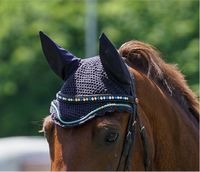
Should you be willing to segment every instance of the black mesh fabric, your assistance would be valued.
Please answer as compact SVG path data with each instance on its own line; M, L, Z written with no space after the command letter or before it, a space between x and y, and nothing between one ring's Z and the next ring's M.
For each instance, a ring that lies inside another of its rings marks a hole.
M130 95L129 90L125 90L127 89L115 81L110 79L104 70L104 69L101 63L99 56L98 56L90 58L81 60L80 64L78 68L65 82L60 91L64 94L70 96L78 96L97 95L101 94L122 95ZM68 103L63 101L59 101L59 108L60 114L63 120L68 121L78 120L79 119L85 116L92 111L107 104L113 103L115 103L110 101L100 102L84 103L86 102L72 103ZM120 111L127 110L123 108L117 109L115 106L114 108L110 107L106 109L105 109L100 112L98 113L100 114L104 113L105 110L108 111L114 111L118 110ZM52 119L56 119L55 115Z

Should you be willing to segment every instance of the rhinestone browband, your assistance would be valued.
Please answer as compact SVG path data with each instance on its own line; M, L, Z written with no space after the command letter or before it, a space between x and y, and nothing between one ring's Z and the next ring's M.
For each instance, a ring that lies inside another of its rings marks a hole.
M71 103L78 102L94 102L111 101L120 101L132 103L136 101L135 100L134 98L130 96L114 95L107 94L86 96L79 96L71 97L73 96L68 96L60 92L59 91L56 95L56 98L59 100L67 102L73 102Z

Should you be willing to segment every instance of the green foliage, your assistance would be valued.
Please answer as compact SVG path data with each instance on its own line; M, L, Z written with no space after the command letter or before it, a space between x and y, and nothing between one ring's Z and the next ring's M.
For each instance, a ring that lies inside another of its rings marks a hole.
M50 102L63 83L49 68L44 58L42 53L38 36L38 31L42 30L49 34L54 40L80 57L84 57L85 1L77 0L14 0L0 0L0 21L1 25L0 30L0 122L0 136L23 135L37 135L41 127L42 120L48 113ZM123 43L134 38L152 44L161 51L166 61L177 64L186 77L192 89L198 94L199 52L198 48L199 20L198 16L199 8L199 0L170 0L166 1L152 0L124 0L122 1L110 0L97 1L98 33L105 32L118 47Z

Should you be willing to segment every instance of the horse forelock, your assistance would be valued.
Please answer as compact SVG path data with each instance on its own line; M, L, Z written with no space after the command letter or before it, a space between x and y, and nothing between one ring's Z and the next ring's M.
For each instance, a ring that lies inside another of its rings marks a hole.
M176 65L168 64L162 59L160 54L158 50L152 46L148 44L138 41L129 41L124 44L119 48L119 52L126 60L126 61L130 66L131 67L144 74L150 79L152 80L167 94L174 97L176 101L180 104L181 107L188 110L199 120L199 103L196 97L189 87L188 86L186 81L183 75L178 69Z

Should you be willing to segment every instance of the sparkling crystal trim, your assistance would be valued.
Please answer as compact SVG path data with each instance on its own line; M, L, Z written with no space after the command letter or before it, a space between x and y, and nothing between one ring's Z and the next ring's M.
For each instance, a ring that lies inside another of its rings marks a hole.
M134 101L133 97L129 96L115 95L98 95L80 96L76 96L74 97L65 95L60 92L59 91L56 95L56 98L59 100L69 102L89 102L110 101L117 101L128 102L133 103Z

